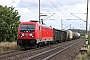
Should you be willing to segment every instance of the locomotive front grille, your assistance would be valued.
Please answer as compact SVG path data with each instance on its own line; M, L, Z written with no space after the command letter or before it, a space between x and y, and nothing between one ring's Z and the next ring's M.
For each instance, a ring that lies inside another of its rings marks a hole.
M18 44L21 45L36 45L36 40L18 40Z

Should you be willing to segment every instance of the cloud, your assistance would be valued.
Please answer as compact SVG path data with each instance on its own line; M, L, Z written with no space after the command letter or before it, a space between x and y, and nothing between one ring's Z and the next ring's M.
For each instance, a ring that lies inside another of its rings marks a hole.
M34 9L38 7L38 0L20 0L20 1L17 7L19 8L23 8L23 6L28 7L32 9Z
M26 22L24 21L36 20L38 19L38 13L34 12L33 11L26 8L15 8L18 10L19 14L20 16L21 14L21 16L20 20Z
M69 18L70 19L79 19L69 13L72 13L75 15L81 18L82 19L86 20L86 15L84 14L74 14L75 13L86 13L86 4L80 3L78 3L74 5L64 5L62 8L61 6L57 7L61 10L61 12L56 8L52 5L53 7L46 6L47 4L46 5L45 4L46 8L44 8L42 6L41 10L42 13L46 13L47 15L49 16L53 14L54 13L55 13L54 17L53 16L49 18L50 19L54 18L55 20L56 21L50 21L47 19L45 22L44 20L45 24L49 25L48 26L52 25L52 27L55 27L60 29L61 28L60 24L61 26L61 19L63 19L63 28L66 29L70 28L69 24L70 25L71 24L73 29L73 27L76 28L80 28L80 24L86 25L84 24L86 23L80 20L76 20L75 22L75 20L69 21L65 20ZM21 21L29 21L30 19L33 20L38 20L38 13L32 12L34 11L30 11L30 10L26 8L22 8L19 10L21 15L23 15L21 17ZM47 10L51 12L50 13L53 13L51 14L47 14L48 13L50 12L47 12ZM38 10L36 7L37 12L39 11ZM42 9L42 7L44 9L43 11Z
M70 5L62 6L66 8L66 10L61 8L61 7L57 7L60 8L61 12L59 11L56 8L52 10L50 7L49 10L55 12L55 16L56 18L55 19L56 21L53 22L51 21L51 22L48 22L48 21L46 22L47 25L50 25L51 24L53 27L56 27L56 28L61 28L60 24L61 25L61 21L60 20L63 19L63 27L64 29L70 28L70 26L69 26L70 24L72 25L72 29L74 27L74 28L79 28L80 29L80 24L82 24L85 25L85 22L81 20L80 20L74 16L80 17L81 19L86 20L86 15L84 13L86 13L86 4L82 4L80 3L72 6L73 5L69 6ZM70 21L67 21L66 19L78 19L78 20L70 20ZM75 14L75 13L82 13L82 14ZM75 16L72 15L70 13L73 13ZM67 28L64 27L67 27ZM66 10L68 10L66 11ZM61 13L61 12L63 12ZM62 14L62 13L64 13ZM64 16L64 15L66 15ZM67 16L65 17L65 16ZM50 10L51 9L51 10ZM64 15L63 15L64 14ZM68 27L67 26L68 26ZM85 28L84 29L85 29Z
M16 0L14 1L17 2L17 3L16 3L13 2L14 0L2 0L1 2L0 0L0 5L6 6L4 5L8 6L12 6L16 7L18 5L16 4L19 3L20 0Z
M80 20L75 20L69 21L65 19L79 19L69 13L72 13L77 16L84 20L86 20L86 15L84 14L74 14L77 13L86 13L86 1L84 0L65 0L67 1L63 0L49 0L51 1L47 0L40 0L41 2L41 6L40 4L41 8L40 10L41 12L41 13L45 14L46 12L46 15L49 15L44 18L48 18L46 17L50 16L54 13L55 13L54 16L51 17L46 20L45 22L44 20L45 24L49 25L48 26L52 25L52 27L55 27L60 29L61 27L61 19L63 19L63 28L67 29L70 28L70 24L72 24L72 29L73 27L76 28L80 28L80 24L84 25L85 27L85 22L84 22ZM22 21L37 20L38 20L39 15L38 12L38 7L39 9L38 4L39 0L14 0L15 2L14 2L10 0L9 0L5 1L7 0L2 0L1 2L0 0L0 4L3 5L12 6L16 7L15 10L16 8L21 16L20 20ZM47 20L50 19L56 19L53 21ZM89 16L89 21L87 22L90 22L90 18ZM15 3L16 1L18 3ZM90 6L89 9L90 11ZM40 17L43 18L45 17ZM89 13L90 15L90 12Z
M59 3L62 3L62 5L75 5L80 3L85 4L86 1L84 0L69 0L65 1L57 0L61 2Z

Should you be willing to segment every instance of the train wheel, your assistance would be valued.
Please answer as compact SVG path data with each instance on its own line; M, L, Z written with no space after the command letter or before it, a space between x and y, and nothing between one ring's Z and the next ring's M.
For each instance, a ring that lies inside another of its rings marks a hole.
M67 39L64 39L64 43L66 40Z
M51 43L49 40L49 45L50 47Z
M25 50L26 48L22 46L20 46L21 48L21 50Z
M59 44L61 42L59 39Z
M40 48L40 43L39 43L35 46L38 48Z

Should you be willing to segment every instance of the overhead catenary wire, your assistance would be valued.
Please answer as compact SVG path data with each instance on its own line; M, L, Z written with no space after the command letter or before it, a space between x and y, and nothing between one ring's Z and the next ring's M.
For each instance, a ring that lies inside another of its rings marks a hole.
M27 8L32 11L38 13L37 11L32 10L32 9L21 4L16 2L13 0L12 1L22 6L23 7ZM66 17L61 11L61 10L57 8L53 2L49 0L61 13ZM75 17L79 18L79 19L84 21L84 20L76 16L72 13L68 12ZM63 4L60 4L61 3L57 0L56 1L64 8L67 12L67 8L66 10L62 5ZM38 7L37 5L33 3L28 0L27 0L28 2L33 4L34 5ZM45 8L45 9L51 14L50 11L49 11ZM42 3L41 4L45 7Z
M58 17L54 16L55 12L53 15L49 16L45 19L45 18L44 16L44 20L46 20L52 16L57 19L57 18ZM51 14L53 13L50 13L51 12L47 9L46 9L45 5L41 2L41 5L42 3L43 7L45 7L45 9ZM55 20L55 19L54 18L54 20ZM59 20L60 20L60 19L59 18Z
M26 8L36 13L39 13L36 11L32 10L32 9L21 4L16 2L13 0L11 1L14 2L25 8Z
M35 13L38 13L38 11L35 11L30 8L23 5L14 1L15 0L11 0L14 2L22 6L23 7L27 8ZM66 17L58 7L50 0L49 0L54 6L55 7L61 12L59 13L61 13ZM79 18L79 19L84 21L84 20L74 15L74 14L69 12L70 14L78 18ZM68 10L64 8L62 4L60 4L60 2L56 0L60 5L61 6L67 11ZM27 0L28 2L38 7L37 5L33 3L28 0ZM47 12L50 12L48 13L52 14L47 8L45 8ZM42 2L41 4L45 7L45 6ZM49 17L51 17L50 15ZM52 16L54 17L53 15ZM56 18L57 17L55 17L55 18ZM46 19L47 19L47 18L46 17Z
M64 8L64 10L68 11L66 10L68 9L65 9L61 3L57 0L56 0L59 4L60 5Z
M64 15L64 17L66 17L67 18L58 7L56 7L56 6L53 2L49 0L54 7L56 8L57 8L58 11Z
M69 12L71 15L83 21L85 21L79 17L75 16L74 14ZM67 9L65 9L61 3L57 0L56 0L59 4L59 5L63 7L65 11L66 10L68 13ZM85 13L84 12L84 14L85 14Z
M43 6L45 9L41 9L44 10L46 10L49 14L53 14L47 9L46 8L44 4L40 1L40 2ZM57 17L53 16L55 13L53 15L49 16L46 18L44 17L43 19L45 20L51 17L52 16L56 18ZM31 4L36 5L34 6L40 7L38 6L37 5L33 3L28 0L25 1L27 1Z
M47 11L51 14L49 10L47 10L45 6L41 1L41 3Z
M33 3L28 0L25 1L27 1L31 4L32 4L37 7L39 7L39 6ZM44 10L43 8L42 10Z
M45 9L42 9L42 10L46 10L49 14L52 14L48 9L46 9L45 5L40 1L40 3L42 4ZM40 7L35 4L29 1L29 0L27 0L30 4L32 4L38 7ZM48 18L54 15L49 16ZM57 18L54 16L55 18ZM45 17L44 17L45 18ZM46 19L45 19L46 20Z
M53 14L47 9L46 8L44 4L40 1L40 2L43 6L45 9L41 9L44 10L46 10L49 14ZM27 1L31 4L36 5L34 6L40 7L38 6L37 5L33 3L28 0L25 1ZM56 18L56 17L52 15L48 17L45 19L45 20L52 16ZM45 18L45 17L44 16L44 18Z
M49 16L45 19L44 20L48 19L49 18L55 14L56 13L52 14L53 15Z
M53 14L47 9L46 9L45 5L40 1L40 2L44 7L47 12L49 12L49 14ZM36 5L34 6L40 7L38 6L37 5L33 3L28 0L25 1L27 1L31 4ZM48 17L48 18L52 16L56 18L56 17L52 15ZM47 19L46 17L45 21ZM44 10L43 8L42 10Z
M52 14L48 9L47 10L45 6L41 1L41 3L44 7L49 13L50 14ZM48 18L52 16L56 18L54 15L49 16ZM45 21L47 19L46 17ZM55 13L54 12L54 14L55 14Z
M33 3L28 0L27 0L29 3L35 5L36 7L40 7L38 6L37 5Z
M75 15L71 13L72 15L76 17L85 22L87 22L77 16L75 16Z
M71 26L69 25L64 28L65 29L69 27Z

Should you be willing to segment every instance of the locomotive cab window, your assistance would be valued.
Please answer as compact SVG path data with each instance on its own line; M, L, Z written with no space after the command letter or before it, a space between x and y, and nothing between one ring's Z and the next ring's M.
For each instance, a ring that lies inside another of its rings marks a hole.
M22 32L26 32L26 31L30 32L34 32L35 30L35 25L34 24L31 24L27 25L21 25L20 28L21 33Z

